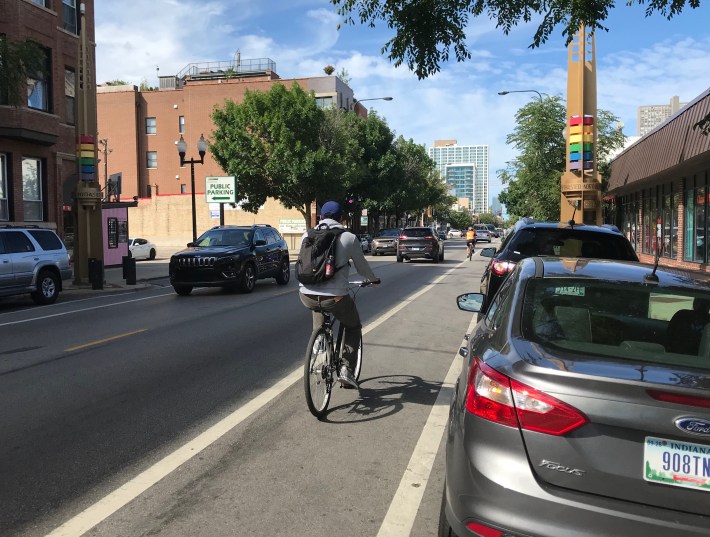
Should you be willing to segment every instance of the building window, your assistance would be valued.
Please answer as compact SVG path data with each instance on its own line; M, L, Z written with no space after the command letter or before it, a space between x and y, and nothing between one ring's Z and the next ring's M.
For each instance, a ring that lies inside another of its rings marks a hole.
M326 97L317 97L315 98L316 102L316 104L320 109L330 108L334 106L333 102L333 98L330 96Z
M34 76L28 76L27 81L27 107L45 111L50 111L50 99L51 77L51 63L49 51L44 49L45 58L44 65L44 72L35 73Z
M0 221L5 221L9 220L8 196L7 175L7 165L6 167L7 158L5 154L0 154Z
M66 116L66 122L71 125L75 125L75 90L76 78L75 71L65 66L65 94Z
M705 187L700 187L695 189L695 197L694 218L690 221L694 222L694 248L693 261L701 263L705 261L706 240L705 227L705 218L707 197L706 196Z
M150 151L146 152L146 167L149 168L157 168L157 151Z
M63 29L74 34L77 34L77 21L76 0L63 0Z
M146 130L146 134L156 134L157 130L156 125L156 118L154 117L147 117L145 120Z
M36 4L44 7L49 8L49 4L48 6L49 0L32 0L32 2Z
M186 184L181 184L180 187L180 193L183 194L187 193L187 189Z
M185 117L183 116L179 116L179 134L184 134L185 132Z
M42 171L41 160L33 158L23 158L22 165L24 216L24 221L43 221L42 182L41 175Z

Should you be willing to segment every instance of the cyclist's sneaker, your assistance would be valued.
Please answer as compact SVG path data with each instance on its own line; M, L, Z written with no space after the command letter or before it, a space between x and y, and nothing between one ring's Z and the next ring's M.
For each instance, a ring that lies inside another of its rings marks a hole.
M358 385L351 370L347 366L343 365L340 369L338 380L343 388L352 388L357 389Z

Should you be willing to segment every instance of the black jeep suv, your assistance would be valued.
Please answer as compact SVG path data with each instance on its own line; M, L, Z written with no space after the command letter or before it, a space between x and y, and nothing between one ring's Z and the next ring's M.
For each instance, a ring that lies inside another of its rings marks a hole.
M638 262L638 258L630 243L618 230L615 226L602 226L549 222L536 222L529 218L524 218L517 222L512 231L507 235L498 249L494 247L482 249L480 255L492 258L481 279L480 291L485 297L480 317L484 315L501 284L519 261L527 257L544 256L595 258Z
M194 242L187 244L188 248L174 254L171 258L169 266L170 282L178 295L189 295L194 287L218 287L239 289L247 294L254 289L257 279L274 277L279 285L285 285L289 282L290 276L289 254L286 242L277 230L267 225L255 225L253 226L216 226L205 232Z

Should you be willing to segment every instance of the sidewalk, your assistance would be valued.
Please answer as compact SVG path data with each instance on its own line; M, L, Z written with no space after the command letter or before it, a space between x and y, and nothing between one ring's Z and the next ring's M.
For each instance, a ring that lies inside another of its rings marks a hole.
M80 294L96 294L143 289L151 287L151 281L165 280L169 277L168 270L169 259L159 258L153 260L144 260L136 261L136 285L128 285L123 277L123 270L122 266L105 268L103 289L92 289L91 284L81 285L77 285L71 280L63 281L63 293Z

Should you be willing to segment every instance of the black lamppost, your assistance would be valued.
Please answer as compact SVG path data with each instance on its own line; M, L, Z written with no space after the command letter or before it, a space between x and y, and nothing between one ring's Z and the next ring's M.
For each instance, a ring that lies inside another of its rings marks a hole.
M187 144L184 140L182 134L177 144L177 148L180 158L180 167L184 166L185 162L191 164L191 190L192 212L192 225L193 235L192 242L196 241L197 232L196 219L195 183L194 165L197 163L204 164L204 158L207 148L207 143L202 134L197 144L197 148L200 156L200 160L193 159L185 160L185 156L187 148Z
M498 92L498 95L504 96L510 93L520 93L529 92L536 93L538 96L541 104L543 100L542 95L539 91L535 90L511 90L509 91L504 91Z

